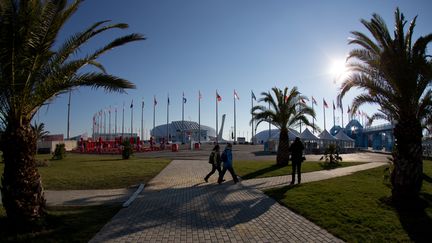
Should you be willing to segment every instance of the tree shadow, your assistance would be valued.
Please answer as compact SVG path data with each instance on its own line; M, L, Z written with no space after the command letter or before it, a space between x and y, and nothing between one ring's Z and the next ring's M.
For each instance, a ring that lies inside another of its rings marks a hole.
M335 169L341 167L341 164L337 163L335 163L321 162L323 163L319 163L320 167L325 170L330 170Z
M248 188L240 184L233 185L231 180L220 185L216 184L198 185L177 188L173 187L164 189L147 189L138 197L134 203L127 208L121 210L95 237L92 241L97 242L115 239L146 230L150 230L172 224L193 229L209 230L215 228L229 228L255 219L266 213L276 202L259 191ZM239 196L243 200L238 200Z
M432 205L432 195L428 193L420 193L420 197L417 201L409 203L397 204L393 203L389 197L379 199L395 210L398 215L401 224L405 231L413 242L430 242L431 238L432 220L432 215L425 210Z
M251 152L256 156L261 156L276 155L277 153L278 152L263 151L254 151L256 152Z
M280 169L284 167L288 166L290 165L271 165L271 166L255 171L247 174L241 177L244 179L244 180L256 178L264 174Z
M424 173L423 174L423 181L425 181L429 183L432 183L432 177L429 176Z

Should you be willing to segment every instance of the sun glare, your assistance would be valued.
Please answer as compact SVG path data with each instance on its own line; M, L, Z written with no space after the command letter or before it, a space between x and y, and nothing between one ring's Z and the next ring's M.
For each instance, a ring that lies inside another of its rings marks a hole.
M330 75L331 75L334 82L341 81L348 77L349 72L347 68L346 64L344 60L333 60L329 72L330 70Z

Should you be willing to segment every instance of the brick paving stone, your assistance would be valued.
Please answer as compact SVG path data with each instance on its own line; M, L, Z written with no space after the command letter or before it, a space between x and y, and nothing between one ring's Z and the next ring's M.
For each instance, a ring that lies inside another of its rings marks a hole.
M208 184L203 179L210 169L206 160L174 160L158 175L149 182L144 190L128 208L121 209L89 242L223 242L326 242L340 242L342 241L303 217L292 212L264 194L259 189L285 185L289 182L287 177L276 177L269 179L246 180L234 185L227 174L227 181L221 185L215 184L216 176L211 177ZM334 170L334 173L306 173L301 177L304 182L314 181L352 173L356 170L376 167L383 163L371 163L362 165L350 167Z

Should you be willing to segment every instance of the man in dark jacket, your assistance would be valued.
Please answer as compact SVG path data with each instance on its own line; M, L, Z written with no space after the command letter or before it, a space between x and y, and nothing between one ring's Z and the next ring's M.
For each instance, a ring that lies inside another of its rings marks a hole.
M209 162L212 166L212 170L210 172L204 179L207 183L211 175L213 175L217 169L218 173L219 177L221 173L221 164L220 151L220 147L219 145L215 145L209 157Z
M233 168L232 148L232 143L228 143L226 147L221 156L221 158L223 162L223 168L218 180L219 185L220 184L224 181L223 179L225 174L227 170L230 172L232 177L235 184L239 181L235 172Z
M290 148L292 161L292 180L290 184L294 184L295 182L295 175L297 172L298 176L298 184L300 184L301 180L301 164L303 161L303 154L304 146L301 141L299 137L296 137L295 141L291 144Z

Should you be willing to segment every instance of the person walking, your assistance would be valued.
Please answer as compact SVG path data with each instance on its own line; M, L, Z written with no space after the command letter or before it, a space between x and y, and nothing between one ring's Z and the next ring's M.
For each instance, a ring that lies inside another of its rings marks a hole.
M220 147L219 145L215 145L209 157L209 162L212 166L212 170L208 173L204 179L207 183L211 175L213 175L217 169L219 175L220 177L221 171L221 162L220 151Z
M228 143L221 156L222 161L223 163L223 167L222 171L219 176L218 183L221 184L224 180L224 176L227 170L230 172L233 179L235 185L238 181L239 181L235 172L233 168L232 148L232 143Z
M296 137L294 142L292 143L290 147L292 162L292 178L291 185L295 183L295 178L296 172L298 175L298 184L300 184L301 180L301 163L302 163L304 159L303 154L304 146L301 141L299 137Z

